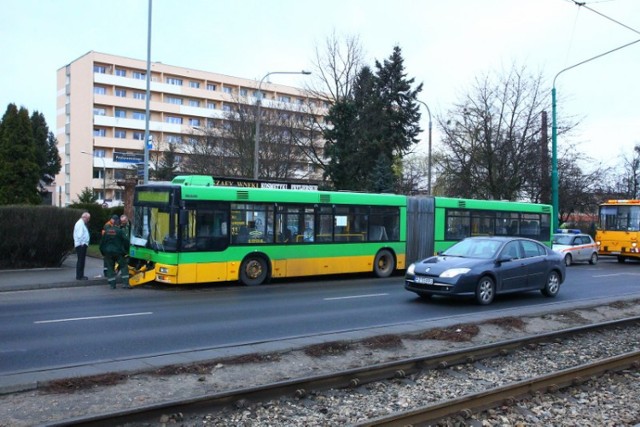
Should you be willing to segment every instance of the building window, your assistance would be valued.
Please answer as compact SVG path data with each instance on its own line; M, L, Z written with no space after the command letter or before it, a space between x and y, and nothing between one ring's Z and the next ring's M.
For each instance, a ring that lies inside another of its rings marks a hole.
M115 72L116 76L126 77L126 69L116 68Z
M207 83L206 89L211 91L215 91L217 87L216 84L211 83Z
M207 101L207 108L210 109L216 109L216 103L212 101Z
M192 126L200 126L200 119L194 118L190 118L189 121L189 125Z
M223 87L223 92L228 94L232 94L232 88L230 87Z
M95 116L105 116L106 114L106 109L101 107L94 107L93 111Z
M146 73L138 71L133 71L133 77L134 79L145 80L146 78Z
M132 115L133 119L140 120L145 120L146 116L146 112L134 111Z
M280 96L278 100L281 102L288 103L292 102L291 101L291 97L287 96Z
M94 68L94 73L105 74L106 72L106 67L101 65L94 65L93 70Z
M126 97L126 90L124 89L116 88L115 91L115 96L120 97Z
M126 139L126 130L116 129L114 133L114 137L117 138L122 139Z
M215 120L211 118L207 118L206 120L207 128L215 128Z
M200 107L200 102L199 100L191 99L189 101L189 106L194 107Z
M232 109L231 105L225 104L223 104L223 111L229 112L233 110Z
M123 194L124 194L122 190L116 190L114 196L115 200L120 201L124 200L123 199ZM125 177L121 177L121 179L123 178Z
M189 83L189 87L194 88L200 88L200 83L195 81L190 81Z
M134 99L143 100L147 99L146 98L146 93L144 92L139 92L135 91L133 95Z
M105 95L106 93L106 88L104 87L99 86L95 86L94 89L94 94L101 95Z
M106 135L106 130L104 129L98 128L94 128L93 134L97 137L105 137Z
M115 112L115 117L118 118L126 118L126 110L122 109L116 109Z
M144 132L134 131L133 134L133 139L136 140L144 140Z
M248 95L248 90L243 88L241 88L240 91L240 96L247 97Z
M171 85L175 85L182 86L183 84L183 83L182 79L167 77L166 79L166 83Z
M181 136L177 135L167 135L166 138L166 142L170 144L175 144L183 142Z
M164 119L167 123L178 124L182 124L183 122L183 121L182 117L168 116Z
M104 149L94 149L94 157L104 158L106 157L106 153Z
M183 99L178 97L168 96L167 95L166 102L168 103L178 105L182 105L183 103Z

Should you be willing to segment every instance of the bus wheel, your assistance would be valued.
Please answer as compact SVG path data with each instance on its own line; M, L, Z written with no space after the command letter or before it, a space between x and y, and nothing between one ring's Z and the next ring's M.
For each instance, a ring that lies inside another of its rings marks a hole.
M384 249L379 251L376 255L374 262L374 273L377 277L382 278L388 277L392 274L395 269L395 259L393 255L389 250Z
M242 262L240 270L240 282L247 286L255 286L264 283L267 278L268 272L267 264L264 258L257 256L249 256Z
M626 257L620 256L617 257L617 262L620 263L624 263L626 259L624 258Z

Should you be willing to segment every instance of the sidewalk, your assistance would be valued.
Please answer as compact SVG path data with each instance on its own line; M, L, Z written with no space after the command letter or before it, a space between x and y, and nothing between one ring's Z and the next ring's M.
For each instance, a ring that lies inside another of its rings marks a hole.
M94 285L102 285L106 283L103 273L103 262L101 258L87 257L85 265L85 275L90 280L86 281L81 281L75 280L75 271L77 258L74 252L65 260L60 268L44 268L20 270L0 270L0 292L9 291L43 289L54 287L68 287Z

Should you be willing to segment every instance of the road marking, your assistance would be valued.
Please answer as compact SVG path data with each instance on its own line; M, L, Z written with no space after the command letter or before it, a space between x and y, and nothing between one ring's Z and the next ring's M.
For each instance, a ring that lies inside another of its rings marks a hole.
M324 298L325 301L338 300L346 299L365 298L374 297L385 296L390 295L387 293L382 293L378 294L358 295L354 296L338 297L327 298Z
M606 277L623 276L628 275L633 276L640 275L640 273L613 273L611 274L595 275L592 277L597 278Z
M36 321L33 323L38 324L55 323L77 321L102 319L124 317L135 316L150 315L154 312L142 312L140 313L132 313L113 315L98 316L84 317L75 318L59 319L50 320Z

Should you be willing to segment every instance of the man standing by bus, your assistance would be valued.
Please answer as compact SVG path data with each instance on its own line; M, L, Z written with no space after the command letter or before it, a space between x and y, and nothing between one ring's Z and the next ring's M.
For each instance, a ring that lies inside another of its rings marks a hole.
M85 263L88 245L90 241L90 235L86 225L90 219L90 214L87 212L83 212L80 219L75 223L73 234L75 250L77 255L76 274L76 280L88 280L87 276L84 275Z
M125 258L127 251L128 240L125 236L124 230L116 223L120 218L115 214L110 221L104 226L102 239L100 246L100 250L104 258L107 279L111 289L116 289L117 279L115 268L117 263L120 267L121 271L121 279L123 283L123 288L130 288L129 283L129 276Z

